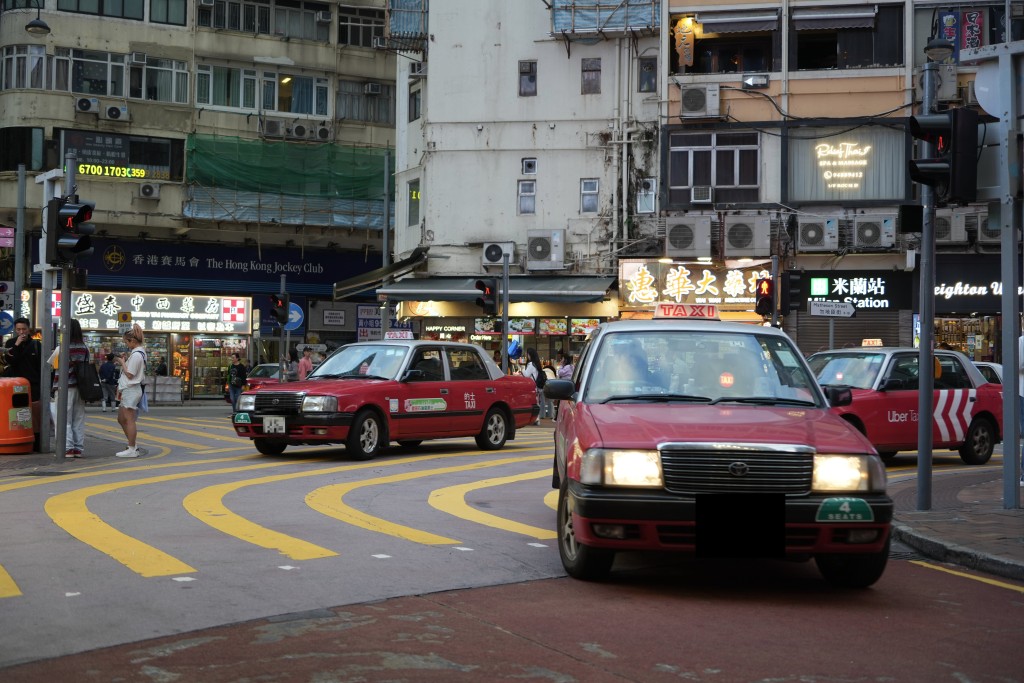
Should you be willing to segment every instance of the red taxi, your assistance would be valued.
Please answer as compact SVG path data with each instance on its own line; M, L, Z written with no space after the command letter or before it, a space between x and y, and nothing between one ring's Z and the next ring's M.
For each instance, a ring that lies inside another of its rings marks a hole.
M534 421L540 413L533 379L504 374L485 351L476 345L450 342L404 341L359 342L339 348L311 372L306 381L266 384L241 394L233 421L237 435L252 439L259 453L277 456L289 445L343 443L352 459L371 459L392 440L410 448L428 439L474 436L480 449L496 450L515 437L516 429Z
M891 460L900 450L916 450L918 441L918 372L919 350L914 348L865 347L820 352L809 357L808 362L821 385L851 386L854 398L850 405L833 407L834 411L867 436L884 460ZM933 431L933 448L958 450L963 463L979 466L988 462L1002 434L1002 386L988 382L965 355L951 350L935 350Z
M658 306L659 315L673 318L602 323L589 337L571 380L548 380L544 394L560 402L555 433L554 487L558 489L557 524L560 557L567 574L580 579L601 579L611 570L617 551L680 551L702 557L761 557L815 560L822 575L834 585L864 587L881 577L888 559L892 501L886 494L886 470L866 438L828 409L849 402L850 390L836 387L823 392L797 348L781 330L698 317L714 317L712 307Z

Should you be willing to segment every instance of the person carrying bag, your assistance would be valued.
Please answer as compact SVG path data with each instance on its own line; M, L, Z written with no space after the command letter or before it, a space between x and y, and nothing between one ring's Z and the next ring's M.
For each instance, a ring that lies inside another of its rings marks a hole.
M124 432L128 442L127 448L116 453L116 457L129 458L139 457L140 453L136 445L137 435L137 411L148 412L148 404L142 383L145 375L146 361L146 353L143 346L143 329L135 323L132 328L122 336L129 349L129 353L119 355L115 360L120 370L120 378L118 382L118 398L120 402L118 421Z

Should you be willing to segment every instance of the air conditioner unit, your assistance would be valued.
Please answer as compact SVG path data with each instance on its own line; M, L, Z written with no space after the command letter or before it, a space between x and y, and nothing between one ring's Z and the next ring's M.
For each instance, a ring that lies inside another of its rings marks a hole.
M77 112L84 113L98 114L100 110L100 104L98 98L93 98L81 97L76 99L75 104L75 108Z
M725 234L723 254L725 258L770 256L771 248L771 225L769 216L751 216L735 215L725 217L724 230Z
M330 11L317 11L315 19L317 24L330 24L332 21L332 16Z
M132 52L131 56L131 60L132 64L141 64L143 65L147 63L147 53L143 52Z
M936 245L966 244L967 240L966 224L962 213L954 212L950 209L937 209L935 213L934 228L935 241Z
M101 107L101 118L112 121L129 122L130 118L128 107L125 105L108 105Z
M504 256L507 255L510 263L514 257L515 245L513 242L493 242L483 244L482 257L482 265L487 266L501 266L504 262Z
M369 95L380 95L382 92L382 87L380 83L370 82L364 84L364 94Z
M989 222L989 217L987 212L982 212L977 214L977 243L985 245L1001 245L1002 229L1000 223Z
M209 7L211 8L215 6L215 0L198 0L198 5L201 7Z
M146 199L160 199L160 193L161 185L157 183L144 183L139 186L138 192L139 198Z
M410 77L419 78L427 76L427 63L420 61L416 62L411 62L409 71Z
M261 133L264 138L280 138L284 136L286 127L284 121L279 119L272 119L268 118L262 120L262 124Z
M701 85L680 85L680 116L685 117L715 117L719 115L720 105L720 84L703 84Z
M855 218L853 240L853 247L859 249L888 249L893 247L895 243L895 237L896 215L860 215Z
M296 123L286 129L286 137L290 139L305 140L310 139L311 133L315 136L315 130L311 128L311 126L305 123Z
M565 241L565 229L555 229L551 230L527 230L527 269L534 270L560 270L564 268Z
M978 106L978 101L975 88L975 83L973 80L968 82L965 88L965 95L964 100L966 105L971 106Z
M691 204L713 204L713 188L710 186L693 186L691 189Z
M665 253L667 257L709 257L711 253L711 216L696 215L682 217L666 218Z
M333 139L333 130L331 126L327 125L321 125L316 128L313 139L322 142L326 142Z
M835 217L798 217L797 248L800 252L825 252L839 250L839 220Z

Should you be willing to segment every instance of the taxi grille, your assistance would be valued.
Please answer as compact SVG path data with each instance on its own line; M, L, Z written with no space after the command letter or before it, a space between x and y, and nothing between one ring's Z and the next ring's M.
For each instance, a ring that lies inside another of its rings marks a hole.
M296 415L300 413L304 395L300 393L289 393L282 392L278 393L260 393L255 396L255 411L260 414L265 415Z
M712 493L782 493L788 495L805 495L810 492L813 472L813 455L809 453L775 451L753 451L745 449L741 451L680 449L664 448L661 452L662 467L666 491L681 494Z

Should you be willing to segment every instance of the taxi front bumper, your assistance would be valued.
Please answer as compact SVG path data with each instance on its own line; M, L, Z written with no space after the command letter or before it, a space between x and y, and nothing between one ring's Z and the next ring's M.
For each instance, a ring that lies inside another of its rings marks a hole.
M355 416L353 413L333 413L280 416L264 416L248 412L240 412L233 415L233 425L238 436L249 438L277 438L295 442L299 441L310 442L331 442L344 441L347 437ZM265 418L284 418L284 432L266 432L264 428Z
M715 546L732 545L740 555L744 548L769 548L773 551L752 554L794 556L824 553L872 553L882 551L888 538L893 514L893 502L885 493L788 496L784 494L712 493L685 496L658 490L594 488L570 480L568 487L568 506L573 515L573 532L577 541L587 546L621 550L657 550L701 553L701 545L713 537Z

